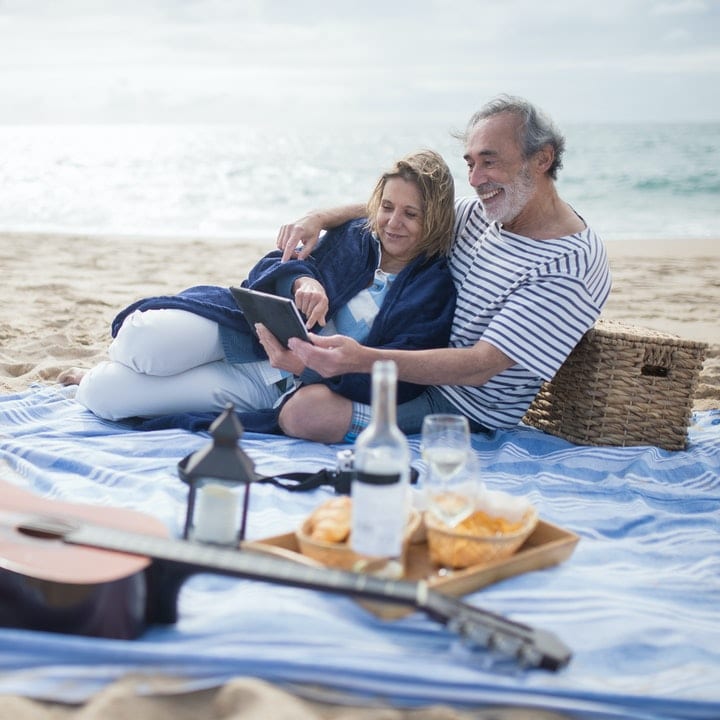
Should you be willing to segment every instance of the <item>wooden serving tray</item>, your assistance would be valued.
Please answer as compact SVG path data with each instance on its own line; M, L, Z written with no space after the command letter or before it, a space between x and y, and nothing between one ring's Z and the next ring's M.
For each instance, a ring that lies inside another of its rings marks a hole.
M471 566L441 575L430 561L426 542L413 543L407 549L405 580L426 580L429 586L448 595L456 597L466 595L483 587L515 575L556 565L569 558L579 540L579 536L572 532L540 519L535 529L522 546L510 557ZM285 557L293 559L300 563L321 566L301 553L295 533L288 533L245 543L262 551L265 547L270 552L276 550ZM395 619L413 612L413 608L375 601L357 600L362 605L382 619Z

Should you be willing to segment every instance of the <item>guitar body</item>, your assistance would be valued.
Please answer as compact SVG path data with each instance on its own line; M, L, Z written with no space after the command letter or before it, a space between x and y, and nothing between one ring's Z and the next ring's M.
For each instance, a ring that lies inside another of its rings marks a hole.
M134 639L145 629L145 608L146 586L143 572L117 580L89 585L81 585L38 580L5 570L0 570L0 626L5 627L119 639Z
M60 537L20 530L27 519L40 518L61 528L84 522L92 522L132 532L164 537L168 534L164 525L152 517L130 510L60 502L39 497L9 483L0 481L0 626L121 639L135 638L144 630L147 620L149 558L89 547L67 545Z

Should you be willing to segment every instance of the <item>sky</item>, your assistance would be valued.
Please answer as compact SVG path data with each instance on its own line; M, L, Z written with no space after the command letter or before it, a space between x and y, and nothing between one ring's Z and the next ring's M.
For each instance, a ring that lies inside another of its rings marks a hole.
M0 124L116 123L255 123L286 116L288 123L330 125L346 122L404 122L463 119L495 93L523 95L547 111L559 122L648 122L720 121L720 0L365 0L0 0Z

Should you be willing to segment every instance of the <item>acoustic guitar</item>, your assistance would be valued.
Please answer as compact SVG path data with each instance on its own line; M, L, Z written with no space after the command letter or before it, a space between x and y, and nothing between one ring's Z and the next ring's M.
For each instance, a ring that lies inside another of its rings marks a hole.
M171 538L162 522L134 510L59 502L39 497L0 479L0 626L133 640L150 624L171 624L177 620L177 596L184 581L194 573L207 572L402 604L416 608L450 628L470 644L487 648L522 665L556 671L569 663L571 652L555 635L508 619L432 590L424 581L388 580L366 574L307 565L264 551L246 542L232 549Z

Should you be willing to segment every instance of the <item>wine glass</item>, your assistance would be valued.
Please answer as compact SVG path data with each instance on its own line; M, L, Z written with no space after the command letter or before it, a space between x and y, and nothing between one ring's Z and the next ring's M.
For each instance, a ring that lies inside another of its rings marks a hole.
M472 457L468 420L464 416L451 414L431 414L423 419L421 445L422 455L427 465L427 472L424 483L428 511L434 515L449 527L454 527L472 514L475 508L477 489L477 474L473 463L469 463Z

